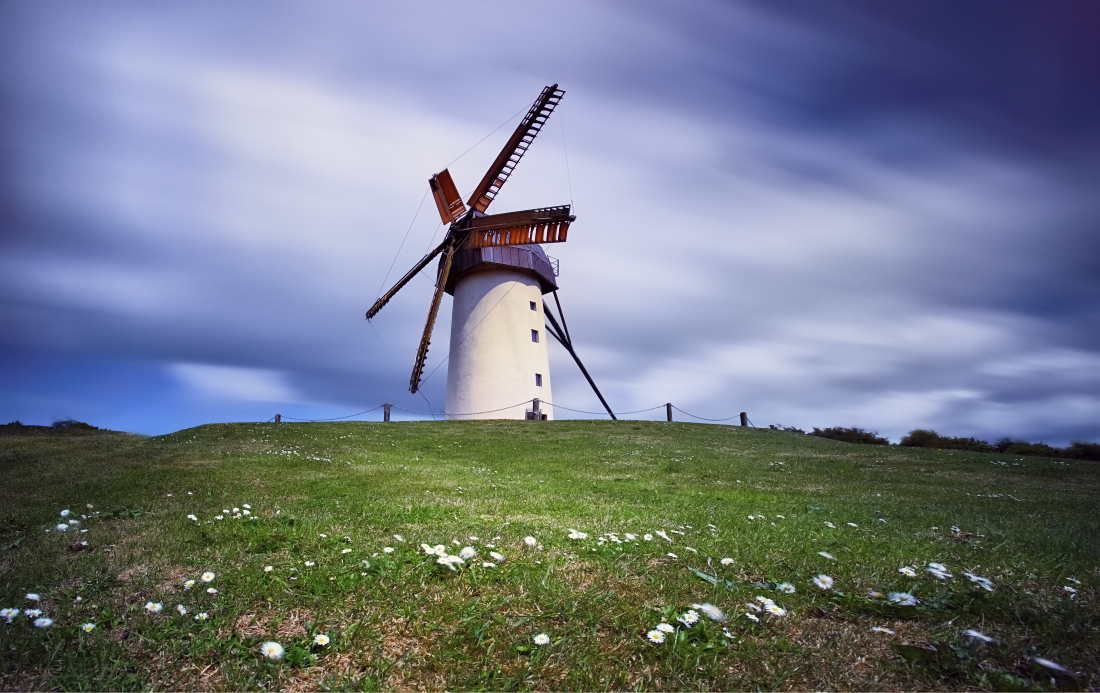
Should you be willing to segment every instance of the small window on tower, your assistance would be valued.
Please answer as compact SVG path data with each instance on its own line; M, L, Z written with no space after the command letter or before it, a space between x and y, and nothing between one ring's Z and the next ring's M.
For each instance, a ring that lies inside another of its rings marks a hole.
M535 385L541 387L542 385L542 375L540 374L535 374Z
M536 302L532 301L530 303L530 310L535 311L537 311Z
M531 338L532 342L537 343L539 342L539 334L538 330L532 329L531 332Z

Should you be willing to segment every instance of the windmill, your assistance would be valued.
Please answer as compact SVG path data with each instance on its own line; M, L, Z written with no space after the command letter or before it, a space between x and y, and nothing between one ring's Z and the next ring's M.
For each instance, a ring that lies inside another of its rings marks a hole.
M439 255L433 296L410 380L410 392L418 392L435 322L444 292L453 295L446 410L463 418L520 418L511 406L521 402L534 402L526 418L543 418L536 402L552 400L545 332L565 346L611 416L615 417L574 350L557 296L556 269L538 243L566 242L569 226L575 219L568 204L492 215L485 213L565 93L555 84L544 88L464 205L448 169L430 177L429 185L443 223L449 225L445 238L375 302L365 316L370 321L400 289ZM553 292L560 320L549 309L542 296Z

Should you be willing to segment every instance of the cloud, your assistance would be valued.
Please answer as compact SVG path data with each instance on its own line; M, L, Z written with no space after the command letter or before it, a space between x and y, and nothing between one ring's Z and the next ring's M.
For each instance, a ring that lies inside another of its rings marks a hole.
M301 402L301 396L289 384L285 373L270 370L250 368L187 363L174 363L169 366L169 370L179 383L194 395L203 398L282 403Z
M747 409L755 422L876 427L895 438L919 424L957 435L1026 434L1055 441L1100 435L1088 418L1100 372L1100 243L1096 195L1100 122L1089 118L1096 48L1090 36L1032 4L1003 3L943 22L942 10L888 9L852 3L825 12L811 3L696 3L678 6L639 4L470 5L306 8L291 4L150 7L0 7L14 40L0 43L5 119L0 146L0 360L7 364L61 362L131 368L128 388L149 388L140 406L179 390L206 401L287 401L349 414L388 401L423 410L426 402L405 390L432 288L431 269L417 277L368 326L362 318L392 264L391 283L443 234L430 200L423 204L427 176L448 164L462 192L469 192L512 129L500 126L551 81L568 94L494 204L493 212L574 201L578 218L567 243L546 248L561 261L561 295L575 345L613 407L624 412L671 401L686 410L716 419ZM564 406L598 412L599 405L567 355L551 344L555 401ZM569 23L548 50L519 49L502 61L494 37L521 25L550 26ZM424 397L442 403L450 316L445 301L429 356ZM12 402L36 402L48 375L26 376ZM139 420L132 400L117 401L113 421ZM243 405L218 409L220 417L268 415ZM171 374L168 384L145 377L150 368Z

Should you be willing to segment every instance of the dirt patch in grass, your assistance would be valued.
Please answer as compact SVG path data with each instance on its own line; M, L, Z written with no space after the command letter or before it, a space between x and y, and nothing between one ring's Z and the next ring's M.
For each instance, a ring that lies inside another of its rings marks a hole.
M259 638L272 637L285 639L295 637L305 637L308 633L305 624L310 623L314 620L312 611L301 608L293 608L282 614L267 610L258 613L253 611L246 612L237 618L230 629L219 631L219 637L227 637L231 632L241 638L254 637ZM277 622L273 628L272 624L277 618Z

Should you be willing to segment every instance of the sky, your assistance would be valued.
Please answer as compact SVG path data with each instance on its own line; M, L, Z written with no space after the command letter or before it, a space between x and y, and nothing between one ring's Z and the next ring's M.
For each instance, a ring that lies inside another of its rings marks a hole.
M926 2L488 2L12 2L0 3L0 420L44 425L67 417L122 431L155 435L209 422L348 416L392 401L397 419L443 417L450 298L445 296L420 395L406 389L435 279L424 271L369 324L363 314L445 232L427 192L427 177L448 165L462 194L468 195L541 88L557 82L567 95L496 200L491 212L572 203L577 216L567 243L544 246L560 263L559 292L576 349L614 410L661 420L665 401L698 418L721 419L746 411L754 425L863 427L896 440L914 428L930 428L947 435L1044 441L1100 440L1100 46L1100 6L1092 0ZM554 404L599 413L600 404L566 352L550 345ZM559 410L558 418L600 416Z

